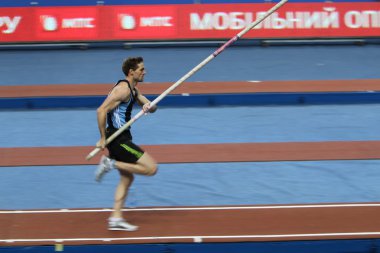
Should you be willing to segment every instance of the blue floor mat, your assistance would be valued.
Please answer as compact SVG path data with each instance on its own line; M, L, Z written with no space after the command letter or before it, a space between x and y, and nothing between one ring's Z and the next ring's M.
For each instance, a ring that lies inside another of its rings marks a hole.
M380 202L380 186L378 182L380 161L376 160L354 161L324 161L290 162L234 163L161 164L159 172L155 177L149 177L137 176L131 189L127 204L131 207L156 206L188 206L211 205L241 205L274 204L322 203L335 202ZM114 190L118 181L118 173L113 171L106 175L102 183L95 183L93 176L95 166L67 166L45 167L6 167L0 168L0 209L76 208L97 207L112 207Z
M362 105L324 105L302 106L228 107L196 108L162 108L155 113L143 117L132 125L132 132L136 143L141 145L154 144L222 143L241 142L288 142L323 141L380 140L380 133L378 129L380 122L380 104ZM0 147L60 146L80 146L95 145L99 137L96 120L96 110L68 110L10 111L0 111L2 122L0 126Z

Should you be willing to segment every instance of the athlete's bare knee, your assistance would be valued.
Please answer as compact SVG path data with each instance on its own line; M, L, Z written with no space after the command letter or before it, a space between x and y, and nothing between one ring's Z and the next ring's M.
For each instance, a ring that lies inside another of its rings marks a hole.
M150 171L149 176L153 176L157 174L158 168L157 164L155 164Z
M157 172L158 168L157 164L154 164L148 167L147 168L146 172L148 172L144 175L150 176L154 176Z
M152 176L156 174L157 172L157 164L153 158L147 153L143 153L145 154L136 162L139 164L143 167L141 175L142 174L146 176Z

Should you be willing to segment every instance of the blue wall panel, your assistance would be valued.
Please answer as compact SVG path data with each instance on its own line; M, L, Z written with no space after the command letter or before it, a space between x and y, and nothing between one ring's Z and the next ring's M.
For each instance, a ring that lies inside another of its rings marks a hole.
M333 92L329 93L257 93L235 94L217 94L195 95L186 96L178 95L169 95L159 102L158 106L172 106L176 107L191 106L235 106L258 105L285 105L308 104L341 104L380 103L380 92ZM90 96L86 97L47 97L25 98L6 98L0 99L0 109L46 109L69 108L95 108L99 106L105 98L104 96ZM146 97L152 101L158 96L147 95Z
M228 243L184 243L162 244L136 244L114 245L91 245L63 246L59 251L70 253L80 253L84 252L99 253L118 253L122 252L145 253L195 253L207 253L211 252L226 253L289 253L301 252L314 253L369 253L378 252L379 239L364 239L362 240L333 240L311 241L294 241L272 242L250 242ZM12 253L19 252L34 253L57 252L56 246L27 246L19 247L0 247L0 252L5 253Z

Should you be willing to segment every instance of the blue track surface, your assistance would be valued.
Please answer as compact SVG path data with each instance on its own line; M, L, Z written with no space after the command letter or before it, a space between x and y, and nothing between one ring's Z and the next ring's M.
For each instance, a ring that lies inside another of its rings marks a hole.
M380 104L371 105L343 105L293 106L243 107L183 108L166 108L159 110L154 114L144 116L132 126L132 130L135 142L141 144L165 144L255 142L292 142L315 141L331 141L380 140L380 133L377 128L380 124ZM96 123L96 111L92 110L24 111L0 111L2 122L0 126L0 138L2 147L64 146L81 146L94 145L99 137Z
M140 55L144 57L147 70L145 82L175 82L217 49L216 48L197 47L193 48L133 48L128 50L118 49L21 51L0 51L0 85L22 85L100 83L114 83L117 79L122 78L121 65L122 59L131 56ZM187 81L228 81L261 80L336 80L380 78L380 45L348 46L308 46L250 47L232 47L218 56L191 77Z
M342 202L379 202L380 188L378 182L380 161L376 160L368 161L325 161L291 162L239 163L214 163L206 164L202 163L186 164L161 164L159 173L154 177L149 178L138 176L131 190L127 203L131 207L156 206L245 205L272 204ZM1 167L0 195L1 195L0 209L61 208L112 207L112 198L118 178L117 172L109 173L101 184L96 183L93 179L94 166L65 166L45 167L38 166L34 167Z

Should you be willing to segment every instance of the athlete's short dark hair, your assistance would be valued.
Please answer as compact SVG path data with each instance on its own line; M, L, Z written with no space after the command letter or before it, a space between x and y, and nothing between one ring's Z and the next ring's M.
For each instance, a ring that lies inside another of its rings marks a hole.
M126 77L127 75L128 77L129 70L136 70L138 66L142 61L143 63L143 58L141 57L130 57L126 59L125 59L122 65L122 70Z

